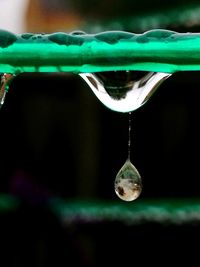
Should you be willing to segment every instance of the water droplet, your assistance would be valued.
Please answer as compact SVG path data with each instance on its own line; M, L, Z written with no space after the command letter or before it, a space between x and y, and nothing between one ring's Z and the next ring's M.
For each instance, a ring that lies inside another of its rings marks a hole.
M74 35L85 35L87 34L83 31L77 30L73 31L69 34Z
M1 30L0 28L0 36L1 34L0 42L0 46L1 48L5 48L10 46L18 39L16 35L8 31L4 30Z
M147 72L143 71L112 71L110 72L84 73L79 74L86 82L90 87L98 99L106 106L112 110L120 112L128 112L133 111L137 109L143 105L152 95L161 83L172 75L168 73Z
M0 109L4 103L6 94L9 88L9 85L11 81L14 77L16 75L11 74L3 73L5 74L0 74Z
M141 177L139 173L135 167L130 161L128 158L125 163L119 171L116 177L115 182L115 191L119 198L120 198L125 201L132 201L138 198L142 190L142 182Z
M84 37L83 39L82 34L66 34L62 32L57 32L48 35L48 39L52 42L53 42L59 45L72 46L70 45L81 46L84 42Z

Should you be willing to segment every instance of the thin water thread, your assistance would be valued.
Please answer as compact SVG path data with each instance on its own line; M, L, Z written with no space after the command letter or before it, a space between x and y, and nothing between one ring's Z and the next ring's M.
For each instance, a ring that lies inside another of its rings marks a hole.
M131 123L132 121L131 116L131 112L129 112L128 115L129 116L128 119L129 117L128 122L128 159L130 162L131 150Z

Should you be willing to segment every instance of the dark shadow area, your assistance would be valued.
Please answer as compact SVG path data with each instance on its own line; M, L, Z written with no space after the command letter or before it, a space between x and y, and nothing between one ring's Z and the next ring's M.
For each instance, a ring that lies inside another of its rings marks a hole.
M113 186L114 178L119 169L127 158L128 136L128 114L114 112L103 106L84 82L78 75L62 74L23 74L15 78L7 95L5 103L0 112L1 130L1 192L13 192L18 190L22 183L26 189L29 182L31 185L29 190L37 191L45 197L54 195L66 198L100 198L115 199L113 192ZM132 132L131 157L133 164L137 167L143 178L144 188L142 197L199 197L198 161L199 135L199 128L197 123L199 114L198 102L200 93L199 89L198 72L176 73L166 80L146 104L132 113Z
M127 157L128 115L110 111L99 102L84 82L78 75L64 74L24 74L15 78L0 113L1 129L0 133L1 147L0 160L1 164L0 185L1 192L12 194L21 199L22 203L16 211L4 213L0 215L1 242L2 246L1 255L2 262L7 262L7 266L63 266L61 264L79 266L96 266L121 264L125 265L129 263L138 264L147 262L156 265L160 264L159 256L166 264L175 263L196 262L198 253L195 243L199 237L199 225L176 225L144 224L136 226L128 226L115 222L107 222L68 226L62 225L60 220L50 210L47 204L49 197L60 197L66 199L82 199L117 200L113 186L115 176ZM143 179L143 191L140 199L153 198L187 197L192 198L199 197L200 182L198 175L199 128L197 123L199 115L200 82L198 73L189 72L174 74L160 86L158 90L146 104L132 114L132 146L131 155L132 161L140 172Z
M45 209L35 209L28 207L22 207L15 212L0 215L1 224L1 228L0 232L1 236L1 263L4 266L23 267L28 266L32 267L45 266L70 266L73 264L76 266L101 266L106 264L110 265L147 264L152 264L157 267L163 264L192 264L198 261L198 241L200 236L199 225L165 225L150 223L134 226L129 226L118 223L108 223L108 222L92 224L76 224L72 226L63 227L56 218Z

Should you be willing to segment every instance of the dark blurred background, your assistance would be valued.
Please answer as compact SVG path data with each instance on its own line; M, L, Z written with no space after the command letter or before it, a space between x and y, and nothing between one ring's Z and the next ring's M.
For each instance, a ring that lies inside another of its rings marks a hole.
M104 201L120 201L115 194L113 185L116 174L127 158L128 115L111 111L100 103L86 84L78 75L67 73L27 73L18 75L12 82L4 104L0 112L1 167L0 180L0 193L17 197L21 204L14 210L0 213L0 237L2 248L0 252L0 266L96 266L120 264L141 264L146 262L161 266L160 256L167 265L172 263L193 262L198 258L198 248L193 244L199 239L200 231L198 223L190 225L166 225L149 223L133 226L117 222L76 223L67 227L62 224L60 219L49 209L48 200L55 197L66 200L86 199ZM198 198L200 194L199 169L199 128L198 124L199 112L200 86L199 72L175 73L160 86L158 90L144 106L132 113L132 138L131 159L143 178L143 191L138 201L166 198ZM38 1L27 2L24 14L24 25L16 31L46 32L80 30L85 30L88 21L95 21L96 25L128 16L133 19L138 14L145 19L148 12L163 12L175 8L177 13L187 1L168 1L162 4L158 1L136 3L136 1L105 1L97 3L90 1ZM193 24L183 23L175 24L172 16L171 23L166 22L166 28L184 32L189 30L199 32L198 20L193 20ZM141 26L137 25L126 30L139 32ZM156 21L155 27L162 25L162 21Z

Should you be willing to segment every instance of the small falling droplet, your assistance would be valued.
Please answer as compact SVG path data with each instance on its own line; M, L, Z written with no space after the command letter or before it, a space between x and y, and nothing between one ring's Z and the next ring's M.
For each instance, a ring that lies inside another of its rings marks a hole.
M132 201L138 198L141 193L142 189L142 182L141 177L139 173L135 167L130 161L128 158L125 163L119 171L116 177L115 182L115 191L119 198L125 201Z
M4 103L6 94L9 88L9 85L11 81L14 77L16 75L4 73L2 74L0 74L0 109Z
M111 71L109 72L85 73L79 74L86 82L90 87L98 99L106 106L112 110L120 112L130 112L135 110L142 106L152 95L161 83L172 75L168 73L151 72L139 71Z

